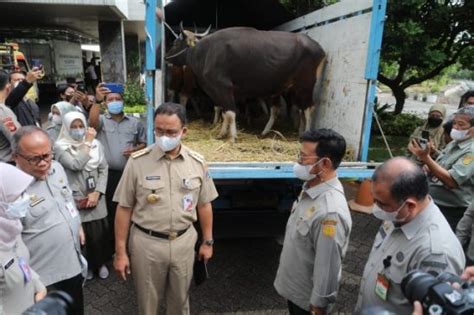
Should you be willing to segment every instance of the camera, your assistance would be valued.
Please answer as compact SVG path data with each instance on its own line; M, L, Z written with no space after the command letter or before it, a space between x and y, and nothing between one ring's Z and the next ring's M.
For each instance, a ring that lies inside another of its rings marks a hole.
M424 314L437 315L474 314L474 283L469 282L465 282L455 275L447 272L442 273L435 277L432 274L417 270L414 270L404 277L401 284L402 291L405 297L412 303L415 301L421 301L424 310ZM459 283L461 287L459 290L454 288L448 283Z
M52 315L64 315L68 314L73 302L73 300L70 295L63 291L53 291L55 292L48 293L46 297L29 308L23 312L23 315L41 315L45 314Z

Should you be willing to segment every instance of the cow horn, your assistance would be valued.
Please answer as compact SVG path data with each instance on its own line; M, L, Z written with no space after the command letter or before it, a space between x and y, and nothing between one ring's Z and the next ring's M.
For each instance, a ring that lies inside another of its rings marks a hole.
M181 21L180 24L180 32L183 33L184 32L183 21Z
M212 25L209 25L209 26L205 32L200 34L198 33L194 34L199 37L203 37L209 34L209 33L211 29Z
M196 22L193 22L194 28L194 32L196 35L197 31L197 27L195 23Z

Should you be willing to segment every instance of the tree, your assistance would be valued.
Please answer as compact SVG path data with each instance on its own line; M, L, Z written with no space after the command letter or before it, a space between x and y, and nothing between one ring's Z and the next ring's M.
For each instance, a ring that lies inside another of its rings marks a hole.
M474 0L389 0L387 10L387 18L385 25L381 55L381 65L378 80L389 87L392 91L396 100L394 113L398 114L402 112L406 96L405 92L406 88L437 76L446 68L458 62L468 69L474 69Z

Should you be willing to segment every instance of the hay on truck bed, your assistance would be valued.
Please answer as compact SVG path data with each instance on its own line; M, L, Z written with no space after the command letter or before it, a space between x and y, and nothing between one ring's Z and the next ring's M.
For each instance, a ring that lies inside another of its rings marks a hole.
M221 127L220 125L213 128L210 123L200 120L196 120L190 122L187 126L189 130L183 142L187 146L203 155L208 162L295 162L300 148L299 138L297 132L289 132L285 131L283 135L272 132L265 138L260 138L259 131L247 131L243 129L238 130L236 143L231 143L225 140L220 140L216 139Z

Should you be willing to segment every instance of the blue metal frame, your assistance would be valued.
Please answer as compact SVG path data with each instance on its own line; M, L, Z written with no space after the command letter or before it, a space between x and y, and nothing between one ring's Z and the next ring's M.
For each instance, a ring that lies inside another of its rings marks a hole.
M366 106L361 145L361 161L366 162L368 158L373 111L374 110L376 93L376 85L379 66L382 38L384 27L385 17L387 4L387 0L374 0L373 5L370 34L369 39L369 45L366 65L365 78L369 80L367 93Z
M157 22L156 13L156 7L162 8L162 0L146 0L145 24L146 40L146 49L145 47L146 55L145 63L146 73L146 90L147 112L147 141L148 145L154 143L154 134L153 129L154 122L153 122L155 98L154 91L154 81L156 69L156 49L161 41L163 24Z

